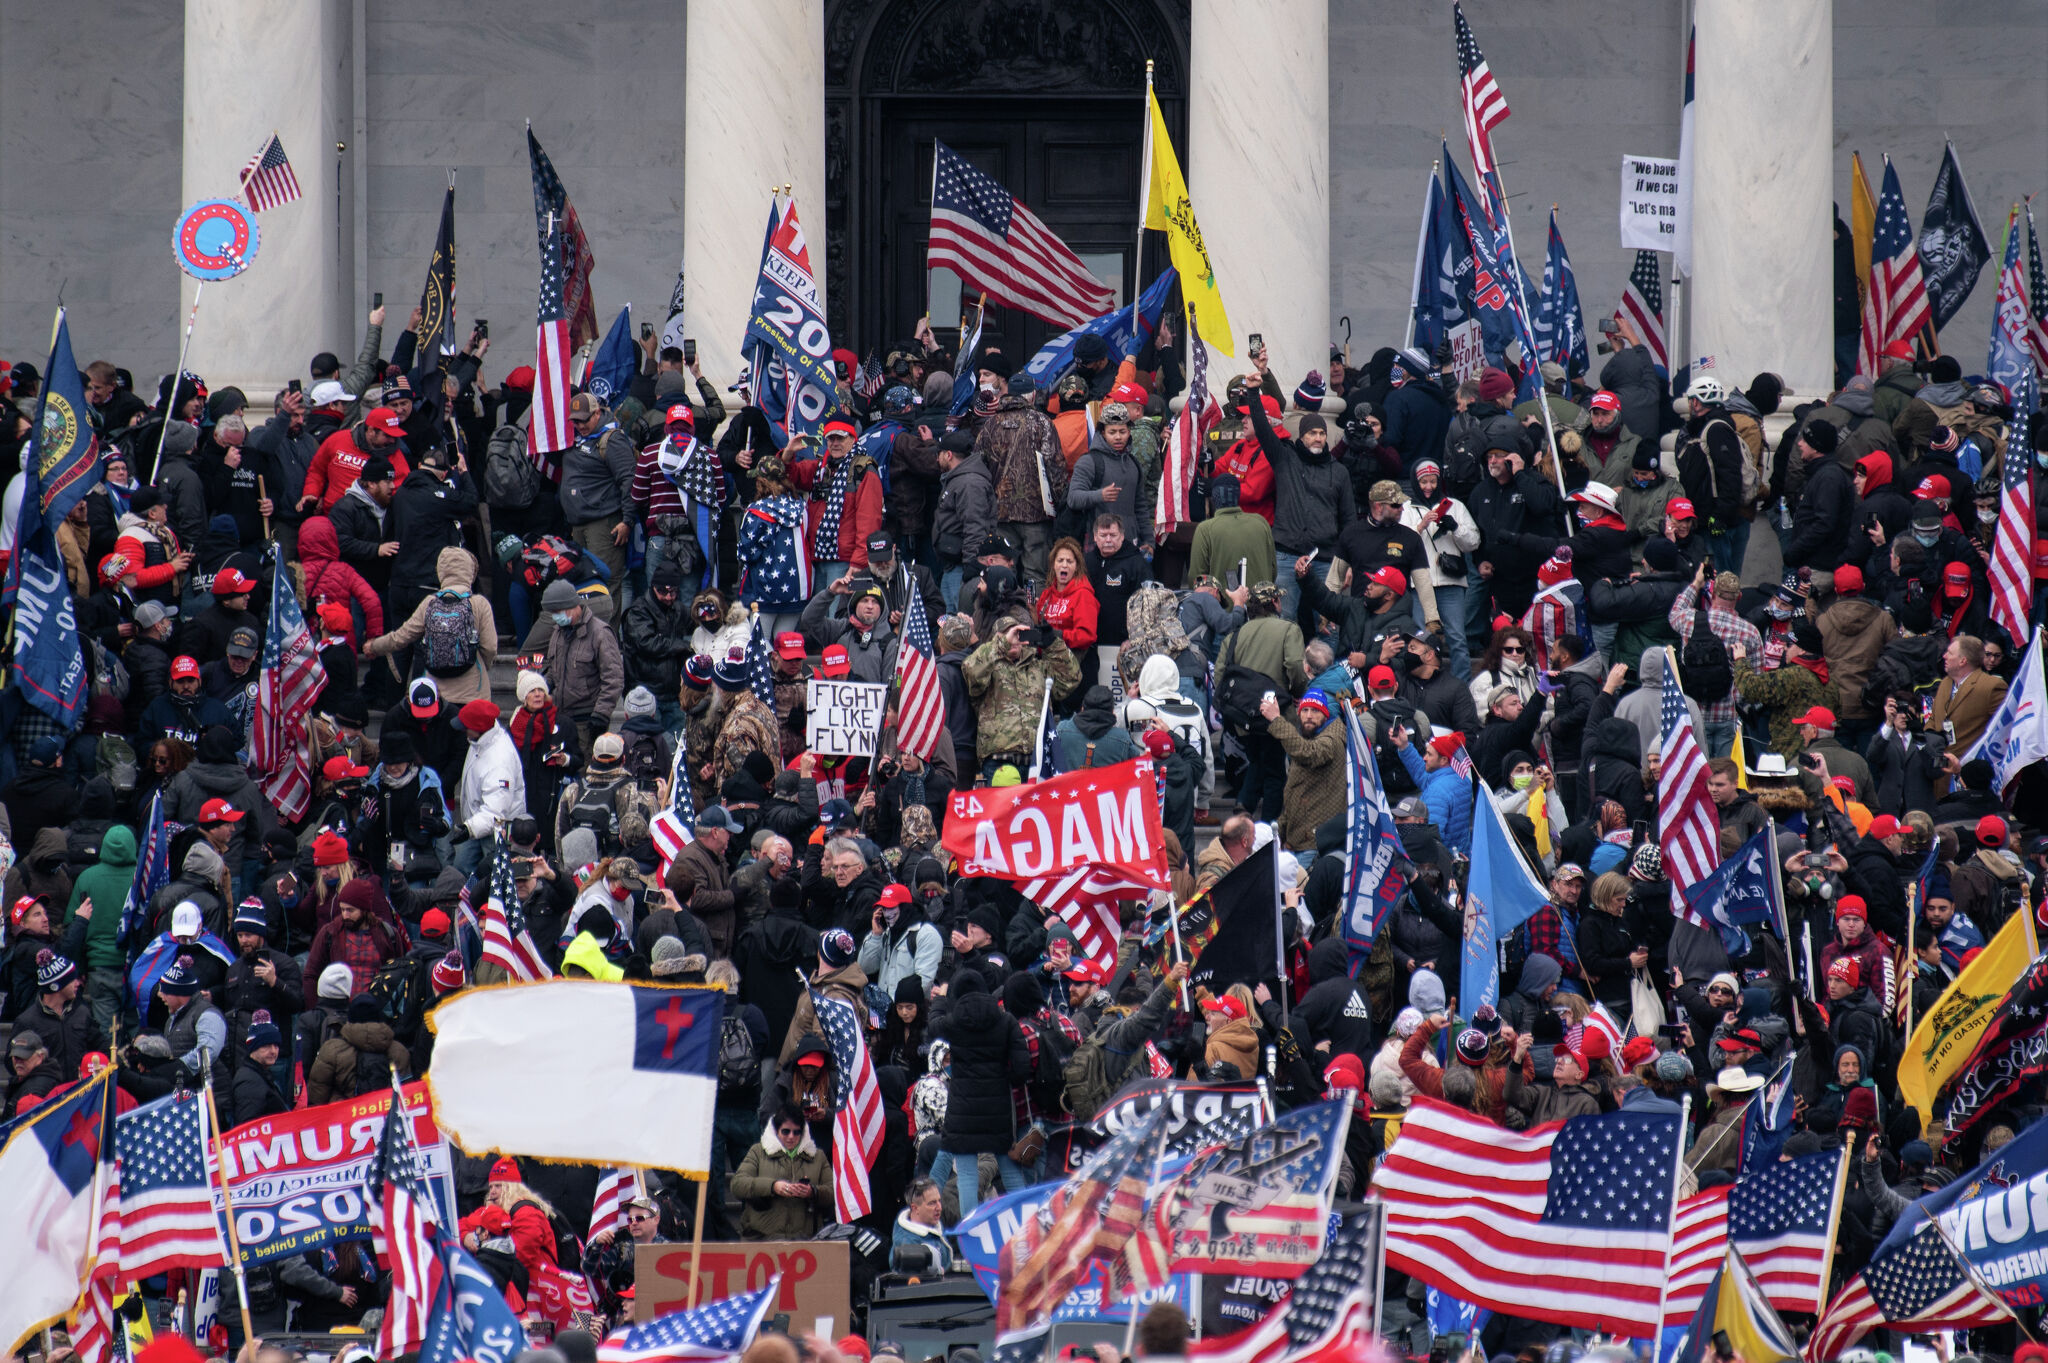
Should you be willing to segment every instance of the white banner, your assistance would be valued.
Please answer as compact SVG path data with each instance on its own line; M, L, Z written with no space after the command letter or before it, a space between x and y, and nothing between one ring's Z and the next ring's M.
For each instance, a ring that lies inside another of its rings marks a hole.
M1477 321L1466 321L1452 328L1449 333L1454 371L1458 382L1477 381L1486 365L1482 327Z
M813 753L834 756L870 756L874 753L886 706L887 685L812 678L807 684L806 744Z
M1678 242L1680 162L1675 158L1623 155L1620 188L1620 240L1623 248L1674 251Z

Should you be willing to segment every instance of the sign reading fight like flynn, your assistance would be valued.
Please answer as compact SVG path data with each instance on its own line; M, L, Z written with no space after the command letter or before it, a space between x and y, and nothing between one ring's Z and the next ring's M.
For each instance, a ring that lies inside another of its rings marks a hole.
M812 753L833 756L871 756L875 749L886 707L887 685L811 678L807 683L806 745Z
M961 875L1024 879L1060 874L1087 865L1107 868L1158 889L1171 889L1164 861L1164 844L1154 763L1148 757L1089 769L1011 787L990 787L955 793L950 799L942 836L943 847L961 862Z
M368 1097L349 1099L252 1122L227 1133L221 1141L243 1262L255 1265L372 1234L365 1188L377 1151L391 1096L387 1090ZM426 1083L406 1084L403 1094L432 1193L443 1216L452 1215L455 1205L450 1152L434 1121ZM216 1186L214 1197L217 1212L224 1212L222 1195Z
M1675 250L1677 243L1680 162L1675 158L1624 155L1622 159L1620 198L1620 236L1623 249Z
M700 1306L764 1288L780 1274L780 1284L769 1314L788 1314L792 1334L808 1333L815 1319L823 1317L842 1322L850 1319L850 1262L849 1241L814 1241L703 1245L695 1301ZM643 1323L668 1312L684 1309L690 1304L691 1250L687 1243L636 1246L634 1320Z

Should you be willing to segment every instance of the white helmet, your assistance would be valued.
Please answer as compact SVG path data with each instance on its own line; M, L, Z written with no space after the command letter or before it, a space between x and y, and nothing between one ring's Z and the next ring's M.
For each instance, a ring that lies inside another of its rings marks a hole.
M1693 379L1684 395L1689 399L1695 399L1706 405L1718 404L1725 401L1727 394L1726 386L1717 378L1711 375L1702 375Z

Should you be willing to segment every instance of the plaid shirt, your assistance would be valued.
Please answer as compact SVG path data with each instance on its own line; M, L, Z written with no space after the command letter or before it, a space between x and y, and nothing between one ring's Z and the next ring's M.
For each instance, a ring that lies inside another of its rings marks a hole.
M1579 978L1579 971L1562 948L1562 917L1555 905L1547 903L1526 921L1529 954L1544 954L1556 961L1567 978Z
M1071 1017L1052 1011L1048 1006L1030 1019L1019 1019L1019 1025L1027 1044L1034 1076L1038 1065L1041 1030L1048 1026L1056 1028L1069 1053L1081 1045L1083 1037ZM1037 1120L1059 1121L1063 1115L1058 1112L1040 1112L1031 1095L1031 1082L1012 1087L1016 1130L1021 1134Z
M1729 649L1731 661L1736 647L1742 647L1754 663L1762 653L1762 639L1757 629L1720 600L1710 596L1708 606L1708 624L1713 633ZM1667 622L1682 640L1689 640L1696 618L1697 586L1689 583L1672 603ZM1710 705L1702 705L1702 719L1709 724L1733 724L1736 718L1735 696L1732 690L1728 695Z

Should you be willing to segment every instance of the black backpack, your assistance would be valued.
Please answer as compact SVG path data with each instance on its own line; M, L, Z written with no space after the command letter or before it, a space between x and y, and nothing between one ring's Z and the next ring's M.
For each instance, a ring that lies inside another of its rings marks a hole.
M544 485L542 474L529 455L526 431L515 425L507 424L494 432L488 443L481 482L486 503L495 508L523 508L532 505L541 495Z
M1710 627L1708 609L1702 604L1696 611L1693 627L1680 652L1680 682L1683 693L1704 707L1714 705L1726 700L1734 684L1733 667L1727 647Z
M719 1056L718 1085L722 1092L758 1086L761 1081L761 1072L758 1055L752 1035L742 1018L729 1012L722 1018Z
M409 954L380 968L364 991L379 1000L395 1035L402 1039L417 1037L431 993L431 969L440 958Z
M567 823L568 829L587 828L595 835L601 856L610 857L622 851L616 802L617 786L594 787L585 783L568 812Z
M1241 735L1264 723L1259 711L1265 694L1279 690L1274 680L1261 671L1234 662L1238 635L1233 634L1226 647L1231 661L1223 665L1216 678L1214 692L1216 707L1220 716L1232 731Z
M382 1052L356 1048L353 1073L354 1085L351 1096L366 1096L389 1090L392 1086L392 1067L388 1051Z

